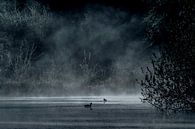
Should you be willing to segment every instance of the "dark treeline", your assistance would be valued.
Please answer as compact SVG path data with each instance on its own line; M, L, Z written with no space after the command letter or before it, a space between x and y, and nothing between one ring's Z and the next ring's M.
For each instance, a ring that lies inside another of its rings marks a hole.
M194 0L138 0L134 1L122 0L105 1L101 0L68 1L38 0L14 0L10 1L2 0L0 4L0 57L1 61L0 66L0 95L26 95L30 96L35 95L76 95L79 90L79 95L83 95L113 93L117 94L126 93L135 93L139 92L139 86L136 82L136 78L140 80L141 92L143 96L143 100L162 110L195 110L194 61ZM154 53L150 60L151 53ZM142 65L142 74L140 71Z
M1 1L0 16L0 25L1 29L0 33L1 51L1 79L1 95L39 95L43 94L50 95L71 95L74 93L78 93L77 90L81 91L80 94L97 94L109 92L114 93L121 92L135 92L131 89L137 89L135 86L135 80L136 76L140 76L137 72L138 65L142 60L138 58L141 54L146 45L143 41L143 23L142 25L143 16L137 15L134 10L133 12L122 9L122 5L116 9L113 4L109 5L97 3L82 3L78 2L73 9L65 7L58 7L56 6L67 5L60 2L56 2L57 5L53 4L52 1L39 1L39 2L30 0L22 1L8 1ZM78 11L77 8L79 6L83 9Z
M86 5L95 4L107 6L110 6L115 8L119 8L124 10L124 9L131 12L143 14L144 13L149 9L148 4L148 2L143 0L130 1L128 0L77 0L67 1L55 0L57 1L49 0L36 0L46 5L47 5L52 9L56 11L72 11L77 10L75 11L82 10Z
M195 84L194 86L195 70L194 66L195 58L194 27L194 12L195 2L192 0L176 0L172 1L166 0L161 0L157 1L152 1L151 3L152 7L145 19L146 27L146 36L149 42L151 42L152 46L157 45L160 47L160 55L153 57L151 62L152 68L147 68L144 73L146 78L141 81L142 93L144 97L143 101L144 100L148 102L158 108L164 110L195 110Z

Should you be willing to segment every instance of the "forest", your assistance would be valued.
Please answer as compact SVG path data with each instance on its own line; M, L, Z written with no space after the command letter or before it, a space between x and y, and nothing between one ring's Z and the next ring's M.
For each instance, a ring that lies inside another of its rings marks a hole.
M195 2L192 0L139 0L140 4L139 10L122 9L118 7L114 8L105 4L90 4L75 11L63 10L57 10L44 3L44 1L27 0L24 2L17 0L1 0L0 7L0 96L58 96L77 95L79 90L80 95L121 94L138 94L141 92L143 102L147 102L160 110L174 110L178 111L185 110L195 110L195 96L194 75L195 71L194 56L195 52L194 33L194 12Z

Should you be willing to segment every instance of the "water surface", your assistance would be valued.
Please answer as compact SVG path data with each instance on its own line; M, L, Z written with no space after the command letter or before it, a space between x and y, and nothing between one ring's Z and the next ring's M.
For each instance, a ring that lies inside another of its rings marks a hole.
M0 129L195 129L195 113L180 113L168 115L161 112L157 111L148 104L144 104L140 102L139 96L78 96L74 97L0 97ZM92 101L92 111L88 108L84 108L84 104L88 104ZM109 102L104 103L102 98L106 98Z

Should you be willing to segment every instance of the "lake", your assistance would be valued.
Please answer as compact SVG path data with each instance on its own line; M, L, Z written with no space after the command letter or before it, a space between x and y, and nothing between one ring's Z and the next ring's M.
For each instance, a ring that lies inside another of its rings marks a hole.
M149 105L140 102L139 96L77 96L73 97L0 97L0 129L195 129L195 113L180 113L167 115L167 114L160 112L156 110ZM92 102L92 109L83 107L86 104L90 104L88 103ZM102 98L106 98L108 100L105 104Z

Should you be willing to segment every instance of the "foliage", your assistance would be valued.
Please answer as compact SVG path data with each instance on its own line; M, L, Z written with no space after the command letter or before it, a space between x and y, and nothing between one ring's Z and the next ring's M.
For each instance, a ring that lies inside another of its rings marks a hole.
M6 76L10 78L16 78L20 76L25 76L26 73L30 68L32 61L37 59L40 55L43 50L41 50L44 41L49 34L51 30L52 26L53 18L51 14L45 7L43 7L34 1L28 2L22 10L20 10L16 7L17 1L9 1L3 0L2 2L1 0L0 17L0 33L1 55L1 62L2 64L0 68L1 70L1 77Z
M158 108L164 110L195 110L195 100L194 71L194 56L195 52L194 35L194 17L193 19L194 5L195 5L193 0L177 0L173 1L165 0L157 0L152 2L152 8L149 13L145 20L146 26L146 33L148 41L150 41L152 45L160 45L160 56L155 56L152 60L152 68L147 67L147 70L142 72L145 74L145 79L141 80L141 84L143 99L144 100Z
M35 66L35 62L40 59L44 52L45 52L44 47L47 39L52 33L55 29L53 28L57 27L54 24L55 18L48 8L41 5L37 2L33 0L31 1L27 1L21 9L18 5L17 0L1 0L0 5L0 95L7 95L11 94L16 95L21 93L26 94L31 94L34 87L40 87L41 83L40 79L41 73L36 71L38 67ZM38 93L40 91L35 91Z

